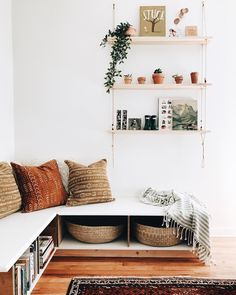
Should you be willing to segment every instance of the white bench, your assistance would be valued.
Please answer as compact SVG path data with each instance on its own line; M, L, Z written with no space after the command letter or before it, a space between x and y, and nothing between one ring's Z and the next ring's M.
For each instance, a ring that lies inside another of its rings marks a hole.
M128 220L133 216L163 216L164 213L162 208L144 204L140 202L137 198L129 197L125 198L117 198L116 201L108 203L93 204L74 207L61 206L38 211L30 213L22 213L18 212L11 215L0 220L0 235L1 239L0 248L0 289L6 282L6 277L3 273L10 272L15 263L31 244L57 215L62 218L66 216L126 216ZM134 241L130 243L125 240L118 240L110 243L97 245L81 243L67 235L64 238L57 249L56 255L97 256L124 256L135 257L139 256L144 257L156 256L175 257L194 257L189 246L185 245L180 245L168 248L156 248L140 244ZM0 294L14 294L12 293L3 293L1 289ZM40 275L35 283L39 280Z

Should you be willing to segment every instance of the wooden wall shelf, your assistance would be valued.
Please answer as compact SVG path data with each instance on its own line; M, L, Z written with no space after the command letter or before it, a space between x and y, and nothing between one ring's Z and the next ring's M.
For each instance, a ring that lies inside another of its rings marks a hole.
M185 130L160 130L138 130L111 130L110 133L114 134L118 134L135 135L139 134L154 135L188 135L199 134L203 134L210 133L210 130Z
M113 87L114 90L191 90L204 89L207 87L211 86L213 84L208 83L190 84L145 84L130 84L116 83Z
M207 36L203 37L150 37L134 36L136 37L132 37L132 44L135 45L206 45L211 41L212 37ZM108 38L108 43L111 44L114 42L114 38Z

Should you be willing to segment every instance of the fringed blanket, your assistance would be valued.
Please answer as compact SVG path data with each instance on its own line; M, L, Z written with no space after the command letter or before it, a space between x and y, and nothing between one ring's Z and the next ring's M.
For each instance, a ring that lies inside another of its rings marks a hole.
M173 191L157 191L149 187L141 197L141 201L145 203L164 207L165 214L163 224L169 227L177 227L177 235L182 239L187 241L189 245L191 244L193 245L193 249L197 254L200 260L206 263L209 263L211 258L211 254L209 232L209 215L206 208L198 199L191 195L186 193L181 193Z

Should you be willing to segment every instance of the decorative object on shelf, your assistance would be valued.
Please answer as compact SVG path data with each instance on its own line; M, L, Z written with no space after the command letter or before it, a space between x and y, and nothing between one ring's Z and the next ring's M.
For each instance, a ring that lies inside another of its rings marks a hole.
M137 78L138 84L145 84L146 82L146 77L139 77Z
M177 31L175 29L171 28L170 30L169 28L169 37L177 37Z
M182 100L178 99L174 100L173 98L172 102L172 106L173 126L173 130L198 130L198 109L197 100L189 99L184 99Z
M145 115L144 119L145 117L144 130L151 130L151 124L150 119L151 121L151 116L149 115Z
M191 80L192 84L197 84L198 82L199 73L197 72L191 72L190 77L191 75Z
M132 74L127 74L125 75L124 76L124 83L127 84L131 84L132 82Z
M116 239L122 234L123 228L123 224L118 224L114 223L111 221L109 222L108 218L103 217L104 221L101 220L99 225L99 221L101 218L96 220L92 218L90 222L89 218L75 220L71 222L69 221L66 222L67 229L70 234L76 239L82 242L95 244L106 243L110 242Z
M163 71L159 68L155 70L152 76L153 82L155 84L163 84L164 80L165 76L164 78Z
M151 130L158 130L157 123L157 116L156 115L152 115L150 120Z
M166 7L164 6L141 6L140 9L140 35L143 36L166 36Z
M121 23L118 25L116 27L113 31L109 30L107 36L106 34L100 45L101 46L105 47L108 41L108 37L110 37L114 38L113 42L111 46L111 54L110 52L111 59L107 72L105 75L105 82L104 84L107 89L107 93L110 93L110 91L116 81L117 76L118 77L122 77L121 72L122 71L118 69L118 65L123 64L125 59L127 59L128 53L129 48L130 50L131 38L128 34L127 36L126 33L131 26L128 22L125 23Z
M198 27L196 26L186 26L185 29L185 36L188 37L197 37L198 35Z
M39 166L22 166L15 163L11 163L14 172L17 180L17 182L22 199L22 212L30 212L57 206L65 204L67 195L63 185L61 175L56 160L51 160Z
M128 121L129 124L128 129L131 130L141 130L141 122L142 124L141 118L129 118Z
M121 130L121 110L117 110L116 121L116 130Z
M128 36L133 37L131 36L136 36L137 34L137 32L135 28L134 28L131 24L127 30L126 29L125 35Z
M189 10L188 8L184 8L182 9L181 9L178 15L174 20L174 24L177 25L179 24L181 20L184 16L186 14L190 11Z
M87 166L81 164L66 160L65 162L69 168L69 189L70 195L67 201L66 206L75 206L89 204L110 202L115 200L112 196L112 194L106 170L107 166L107 159L103 159L99 161L91 164Z
M172 130L172 100L168 98L160 98L159 101L159 129L162 130Z
M127 114L127 110L123 110L122 115L122 130L127 130L127 119L128 121Z
M181 75L176 74L172 76L175 80L176 84L182 84L183 80L183 76Z

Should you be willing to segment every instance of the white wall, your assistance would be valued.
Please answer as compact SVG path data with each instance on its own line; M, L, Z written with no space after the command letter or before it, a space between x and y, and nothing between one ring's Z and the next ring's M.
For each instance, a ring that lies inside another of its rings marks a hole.
M13 0L13 17L15 72L15 101L16 159L25 161L32 159L46 160L52 158L63 159L67 158L89 163L105 157L110 161L109 170L114 196L127 195L137 195L148 186L153 186L159 189L174 189L191 192L207 203L212 215L213 234L236 235L234 220L236 204L234 178L234 170L236 144L233 140L235 136L234 123L235 100L234 96L235 60L231 59L236 48L231 43L234 12L232 1L226 0L224 3L208 0L208 32L215 37L209 48L209 81L215 85L208 93L207 104L208 110L207 114L208 126L213 132L207 136L206 149L206 169L201 169L201 139L193 135L185 136L118 136L115 141L115 168L112 168L111 134L105 132L111 128L111 97L105 93L103 86L103 76L108 64L109 50L100 49L99 44L106 31L112 26L112 1L108 0L93 1L63 0ZM134 76L143 75L150 76L155 67L162 67L168 77L177 72L183 73L187 77L189 72L196 70L200 71L200 51L198 47L158 47L140 47L133 48L123 69L126 74L132 72ZM151 92L129 92L116 95L117 108L128 108L129 116L140 116L146 113L156 113L157 97L165 95L198 97L198 92L159 93ZM191 24L200 23L200 0L190 4L188 0L172 1L159 0L158 4L167 5L169 19L173 19L180 8L189 7L191 11L184 22ZM140 5L150 5L150 0L119 0L117 6L117 22L126 20L138 27L138 11Z
M7 0L0 0L0 161L4 161L11 160L14 154L14 130L13 107L13 80L12 49L12 37L11 14L11 1Z

